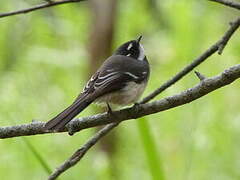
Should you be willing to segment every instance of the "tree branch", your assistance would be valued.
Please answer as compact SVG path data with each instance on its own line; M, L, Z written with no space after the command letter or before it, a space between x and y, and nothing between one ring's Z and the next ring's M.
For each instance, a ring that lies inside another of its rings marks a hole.
M240 77L240 65L236 65L226 70L221 74L217 76L211 78L207 78L202 81L196 86L173 96L167 97L160 100L149 103L131 107L132 108L126 108L119 111L115 111L113 115L105 113L73 120L63 131L68 131L73 134L83 129L104 125L115 122L119 122L132 119L136 119L147 115L156 113L180 106L191 102L213 91L226 85L231 83ZM0 127L0 138L7 138L20 136L33 135L47 133L53 133L51 132L44 132L43 127L45 123L33 123L29 124L7 127Z
M170 86L174 84L181 79L196 67L203 62L210 56L216 52L218 51L219 54L221 54L224 48L231 37L238 28L239 28L240 24L240 18L237 18L236 20L231 23L230 22L230 27L227 31L222 37L221 39L214 44L202 54L197 58L190 64L185 67L171 79L170 80L166 82L156 90L142 100L140 103L145 103L156 97L156 96L162 92Z
M104 136L111 130L119 124L120 123L112 123L105 126L105 127L100 130L92 137L88 140L86 144L84 144L81 148L74 152L74 154L61 165L49 176L48 180L53 180L57 178L57 177L68 169L70 168L79 162L85 154L92 146L96 144L98 140Z
M240 64L232 67L226 70L219 75L211 78L203 79L199 84L194 87L174 96L168 97L161 100L146 104L140 105L136 107L125 109L117 112L112 118L108 119L103 119L97 122L103 122L104 124L111 123L107 125L102 129L95 135L83 146L79 149L67 160L61 165L49 176L49 180L53 180L57 178L61 174L67 170L81 160L85 153L100 139L120 123L121 121L126 120L139 118L139 117L159 112L185 104L193 101L215 90L227 85L231 83L240 77ZM78 124L74 131L76 132L80 130ZM85 124L86 122L77 122ZM113 120L114 116L116 119L113 121ZM103 114L98 116L104 116Z
M240 10L240 3L235 2L227 0L210 0L210 1L219 3L233 8Z
M23 14L38 10L54 6L70 3L74 3L84 1L86 0L69 0L53 1L49 0L45 2L45 3L37 5L33 7L19 10L5 13L0 13L0 18L6 17L8 16L12 16L16 15Z

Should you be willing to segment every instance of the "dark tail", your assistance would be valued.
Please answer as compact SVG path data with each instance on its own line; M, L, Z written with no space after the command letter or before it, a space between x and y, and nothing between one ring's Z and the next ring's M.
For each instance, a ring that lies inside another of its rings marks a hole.
M86 101L83 99L79 100L76 100L72 105L67 108L62 112L52 119L48 121L45 125L44 129L47 130L53 130L58 131L60 130L70 121L82 111L89 105L90 105L92 101Z

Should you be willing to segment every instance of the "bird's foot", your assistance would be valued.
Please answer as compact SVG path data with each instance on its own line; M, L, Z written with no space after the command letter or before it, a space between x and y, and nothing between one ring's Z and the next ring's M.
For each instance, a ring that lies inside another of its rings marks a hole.
M107 104L107 109L108 107L107 113L111 115L113 115L113 113L112 109L109 104L108 102Z

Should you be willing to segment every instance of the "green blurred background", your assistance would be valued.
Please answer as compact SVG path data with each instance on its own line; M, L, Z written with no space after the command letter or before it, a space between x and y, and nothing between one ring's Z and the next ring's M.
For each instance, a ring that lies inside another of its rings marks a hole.
M141 35L145 36L142 41L152 68L149 84L144 94L147 95L171 77L220 38L227 29L229 22L239 15L237 11L209 1L189 0L121 0L117 1L105 0L93 0L85 2L76 3L54 7L19 16L8 17L0 19L0 126L8 126L29 123L33 120L40 121L46 121L58 113L71 103L83 87L89 76L110 53L120 44ZM60 179L74 180L79 179L98 180L125 179L156 180L229 180L240 179L240 108L239 80L233 84L212 93L192 103L164 112L148 116L141 119L124 122L85 155L82 161L62 175ZM87 129L71 137L65 133L13 138L0 141L0 180L46 179L48 175L48 167L52 170L64 161L94 133L97 129ZM208 77L218 74L228 67L239 63L240 49L239 31L235 33L221 56L215 54L196 69ZM199 82L193 72L156 98L157 99L177 93L191 87ZM32 6L43 2L35 0L13 0L1 2L0 12L6 12ZM100 111L92 105L79 116L88 116Z

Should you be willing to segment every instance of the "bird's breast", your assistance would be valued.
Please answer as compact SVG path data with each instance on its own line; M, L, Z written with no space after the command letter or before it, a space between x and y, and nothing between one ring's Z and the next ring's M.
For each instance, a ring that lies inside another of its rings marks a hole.
M132 82L128 82L125 87L120 90L104 95L95 100L96 103L105 103L107 102L114 105L118 105L122 106L134 103L138 100L144 91L145 88L147 83L145 82L140 83Z

